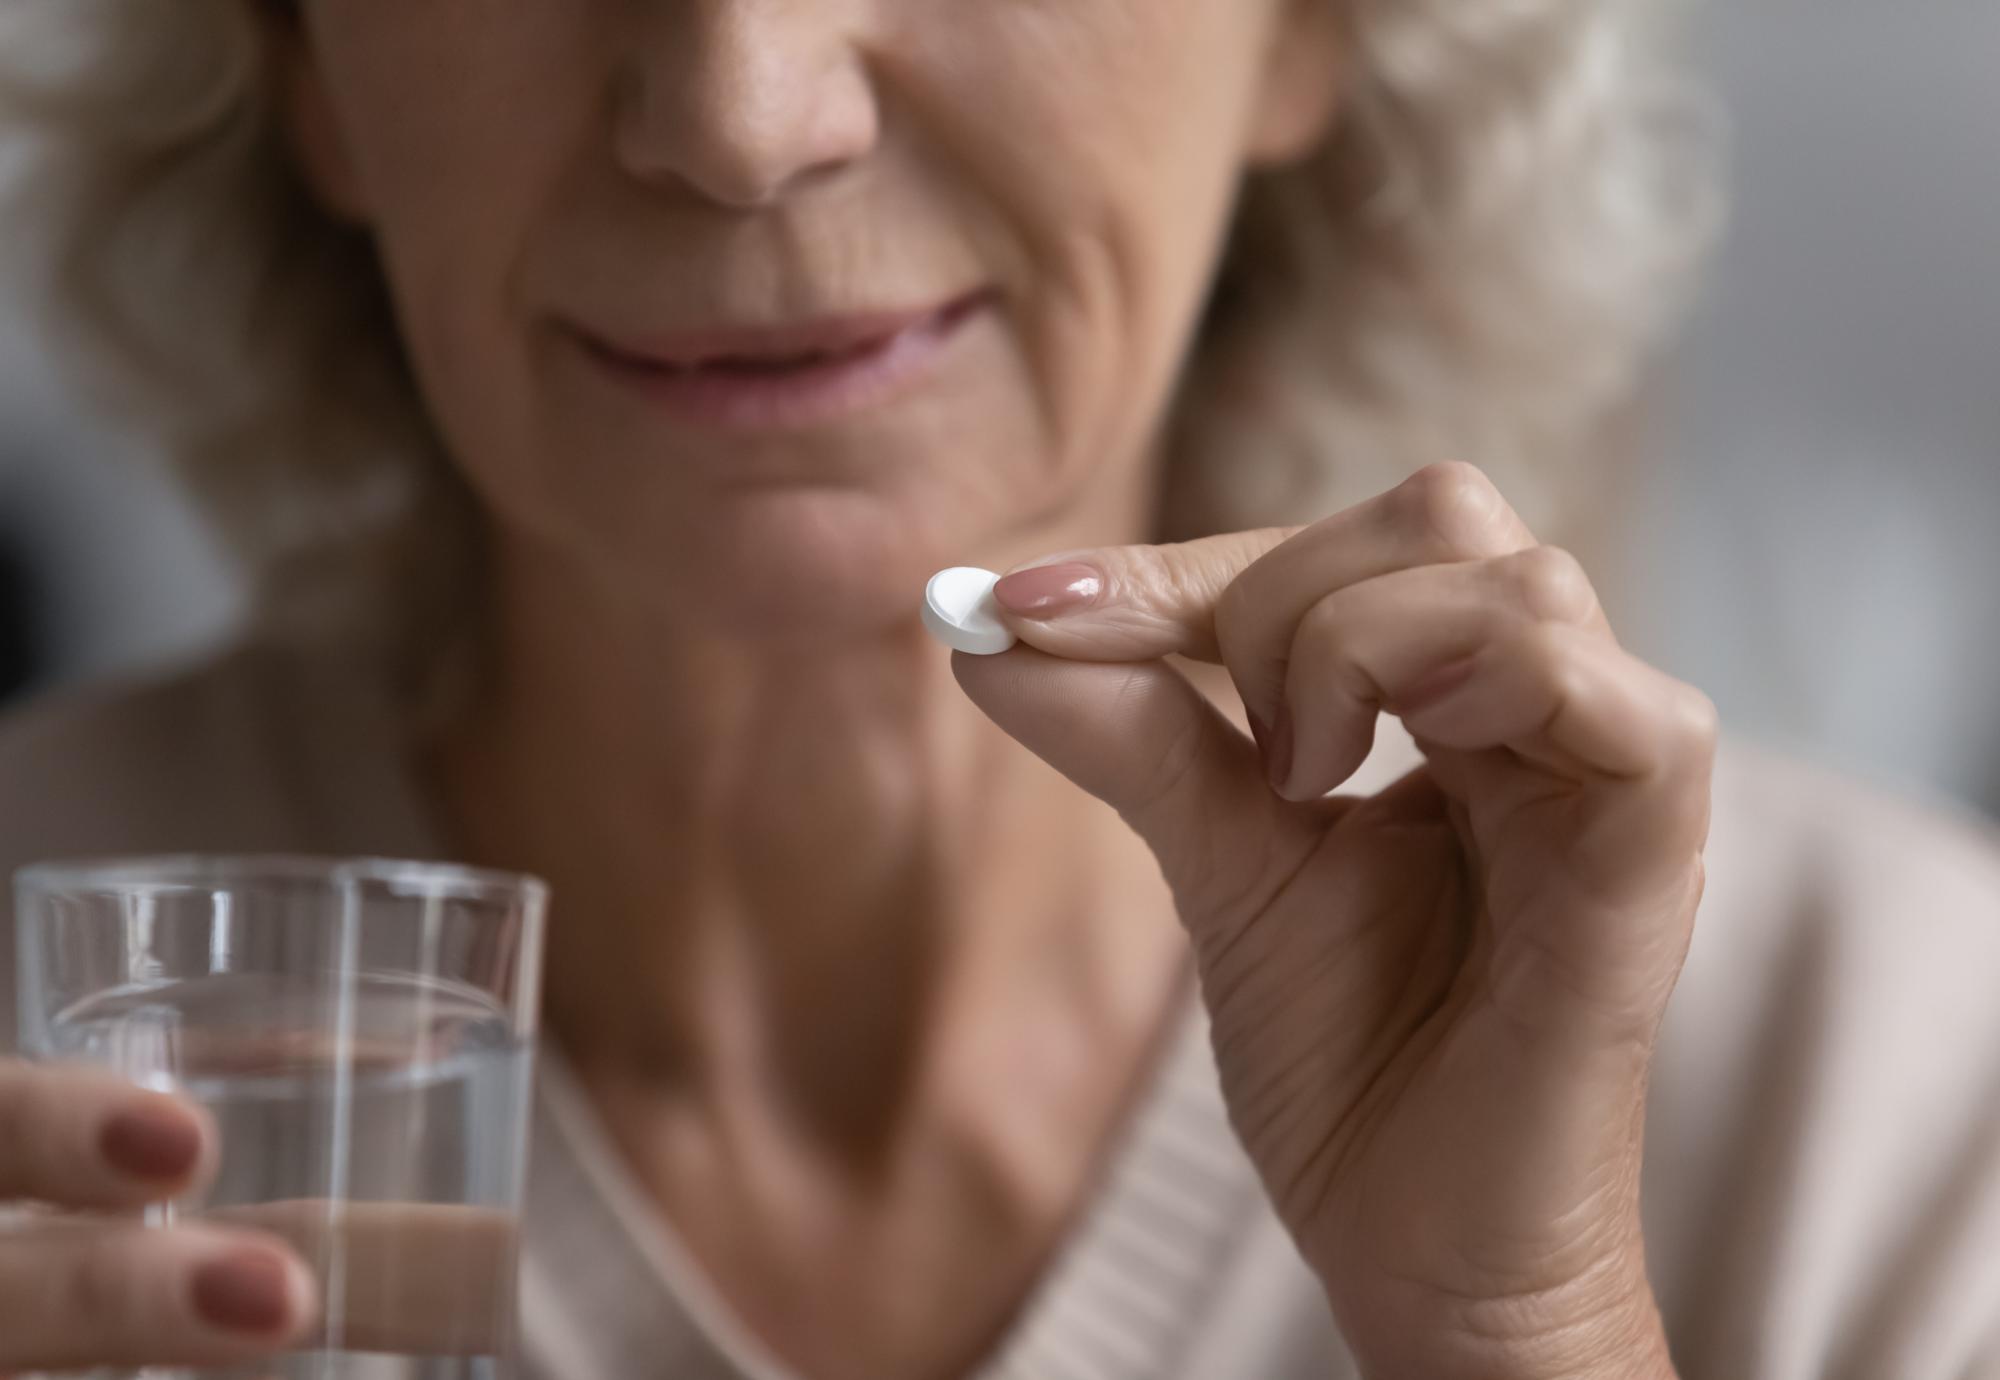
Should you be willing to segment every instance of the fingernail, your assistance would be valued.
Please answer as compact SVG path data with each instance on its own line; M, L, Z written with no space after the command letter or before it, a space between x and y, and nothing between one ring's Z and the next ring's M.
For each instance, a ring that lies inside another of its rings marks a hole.
M1476 659L1468 657L1439 668L1423 677L1394 699L1392 713L1404 718L1440 702L1468 682L1476 669Z
M1104 582L1101 572L1089 565L1077 562L1066 562L1052 565L1032 567L1005 576L994 587L994 597L1004 610L1012 614L1039 619L1052 619L1087 607L1101 594Z
M288 1321L291 1311L291 1284L286 1264L270 1251L243 1251L201 1266L194 1275L193 1290L196 1311L210 1325L227 1331L261 1333L276 1331Z
M184 1111L163 1099L120 1111L105 1124L100 1135L100 1151L107 1162L125 1174L143 1179L173 1180L191 1171L200 1155L202 1138L200 1129Z
M1268 780L1273 790L1283 796L1292 772L1292 761L1294 745L1294 732L1291 714L1287 705L1280 703L1275 712L1266 747L1265 761Z

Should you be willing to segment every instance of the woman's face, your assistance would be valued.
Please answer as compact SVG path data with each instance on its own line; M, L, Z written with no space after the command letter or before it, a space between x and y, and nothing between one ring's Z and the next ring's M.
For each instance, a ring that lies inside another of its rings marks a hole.
M846 631L909 620L913 589L939 564L1024 558L1049 535L1140 511L1155 436L1246 167L1307 152L1330 119L1339 46L1331 0L308 0L301 42L288 43L296 141L322 199L375 232L420 383L449 448L509 539L557 555L686 615L741 629Z

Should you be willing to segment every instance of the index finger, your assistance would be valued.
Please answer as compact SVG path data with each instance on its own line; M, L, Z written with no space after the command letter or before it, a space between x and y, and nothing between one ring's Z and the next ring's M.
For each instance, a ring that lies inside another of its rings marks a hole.
M1105 547L1051 556L1009 572L994 586L994 596L1022 641L1064 659L1103 662L1138 662L1176 654L1210 662L1222 660L1216 634L1215 611L1226 589L1248 569L1303 529L1270 527L1170 544Z
M1050 557L1008 573L993 590L1010 626L1023 641L1053 655L1085 661L1138 661L1173 655L1227 663L1248 703L1277 691L1292 630L1318 600L1348 585L1415 566L1489 559L1536 545L1534 536L1483 474L1470 465L1444 464L1422 469L1394 489L1308 527L1266 528L1165 545L1107 547Z

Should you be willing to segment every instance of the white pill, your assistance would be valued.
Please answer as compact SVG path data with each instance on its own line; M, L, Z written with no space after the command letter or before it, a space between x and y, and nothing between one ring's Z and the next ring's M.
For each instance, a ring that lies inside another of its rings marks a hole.
M991 592L1000 577L991 571L968 567L955 567L938 572L927 584L922 621L932 636L952 649L974 655L996 655L1011 649L1017 639L1001 620L1000 610Z

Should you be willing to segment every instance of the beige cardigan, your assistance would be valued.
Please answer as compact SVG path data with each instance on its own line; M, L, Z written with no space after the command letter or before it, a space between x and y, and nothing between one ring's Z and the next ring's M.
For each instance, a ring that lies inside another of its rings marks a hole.
M1731 744L1720 765L1707 897L1656 1064L1644 1180L1652 1272L1682 1375L1752 1380L2000 1378L2000 848L1978 823L1887 801ZM0 728L0 865L75 853L271 850L426 857L436 851L387 717L339 665L263 648L165 681L71 695L25 711ZM1308 1380L1354 1375L1318 1289L1275 1222L1225 1124L1199 1013L1192 1011L1150 1093L1125 1129L1089 1210L979 1377L983 1380ZM557 1059L547 1059L539 1083L526 1221L523 1318L530 1369L547 1380L783 1377L711 1294L610 1149ZM0 947L0 1044L11 1036L11 943ZM1408 746L1391 742L1367 776L1386 780Z

